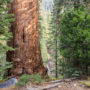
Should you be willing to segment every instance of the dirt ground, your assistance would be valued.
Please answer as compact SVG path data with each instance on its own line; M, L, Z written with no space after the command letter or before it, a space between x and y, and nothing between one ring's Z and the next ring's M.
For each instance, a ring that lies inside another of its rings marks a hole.
M66 84L60 85L57 87L56 87L48 90L90 90L90 88L86 87L79 82L75 81L77 82L64 83Z
M19 88L17 89L12 87L3 89L0 89L1 90L90 90L90 88L86 87L79 82L81 81L75 81L71 82L64 82L64 83L57 86L53 88L47 89L41 89L41 88L46 86L47 88L48 84L44 85L44 84L39 85L41 86L37 86L37 88L33 89L29 87L28 89L24 87L25 88Z

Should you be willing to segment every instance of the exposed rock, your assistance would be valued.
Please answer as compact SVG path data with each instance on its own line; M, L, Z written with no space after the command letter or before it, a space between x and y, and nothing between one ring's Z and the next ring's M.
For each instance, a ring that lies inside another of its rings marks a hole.
M12 86L13 86L19 81L15 78L11 78L13 79L10 79L7 81L1 84L0 83L0 88L6 88Z

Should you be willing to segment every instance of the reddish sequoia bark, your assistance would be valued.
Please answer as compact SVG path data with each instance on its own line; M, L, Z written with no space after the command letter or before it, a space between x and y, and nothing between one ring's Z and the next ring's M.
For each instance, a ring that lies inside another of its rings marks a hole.
M9 42L9 46L10 45L17 49L13 52L8 52L7 55L7 59L8 61L12 61L13 63L13 67L10 71L10 74L19 75L26 73L31 74L35 72L39 72L40 74L44 74L44 76L47 72L48 71L44 68L41 56L40 46L39 37L39 33L38 16L38 0L14 0L11 6L12 7L12 11L15 15L15 19L16 19L14 24L11 29L11 30L13 33L13 39Z

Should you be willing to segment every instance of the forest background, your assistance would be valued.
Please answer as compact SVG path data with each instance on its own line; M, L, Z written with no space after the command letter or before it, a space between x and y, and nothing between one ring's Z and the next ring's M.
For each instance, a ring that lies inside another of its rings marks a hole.
M56 1L48 0L43 0L39 2L39 24L40 40L42 56L45 67L46 67L49 62L49 61L55 64L53 70L49 69L54 73L52 76L52 77L61 78L80 77L86 77L90 75L90 1L88 0L54 0ZM12 63L6 61L6 52L10 50L16 50L11 47L7 45L7 42L13 37L11 32L10 31L9 27L10 27L12 22L14 22L14 16L15 15L6 13L10 10L7 6L11 1L5 0L6 1L0 0L0 42L0 79L1 81L7 77L7 70L10 68L12 68Z

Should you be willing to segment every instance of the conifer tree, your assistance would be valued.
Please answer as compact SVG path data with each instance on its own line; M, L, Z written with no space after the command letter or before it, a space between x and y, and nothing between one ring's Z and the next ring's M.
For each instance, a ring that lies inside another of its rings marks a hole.
M10 9L11 8L7 8L8 4L12 1L8 0L0 0L0 80L4 79L5 74L8 68L10 68L12 66L11 63L7 62L6 59L6 52L10 50L13 50L12 47L8 46L7 43L10 39L12 36L12 32L11 34L9 27L10 29L11 23L14 19L13 18L13 14L9 14L8 12Z
M58 57L58 37L57 39L58 35L59 32L57 31L59 31L57 25L59 22L60 24L60 18L58 18L58 14L60 10L60 1L58 0L54 0L54 4L52 14L51 27L51 39L49 40L51 40L49 44L50 47L51 45L50 49L51 47L53 52L54 52L54 56L53 54L55 61L55 66L56 70L55 68L56 75L55 75L57 79L58 75L58 67L57 63ZM58 5L59 5L59 6L58 7Z
M7 45L7 41L12 37L12 34L9 29L11 25L11 22L15 19L11 18L13 17L13 14L8 14L8 12L10 9L11 8L7 8L7 6L10 1L11 0L0 0L0 53L3 52L5 53L6 52L9 50L13 49Z
M64 62L61 62L64 67L65 65L65 69L63 70L66 75L66 77L76 76L87 75L88 75L88 69L89 71L88 67L90 66L90 54L89 56L90 48L90 39L89 41L90 37L89 25L90 21L90 15L84 6L77 4L76 3L77 8L76 6L75 9L70 12L65 12L62 19L62 23L60 31L60 38L59 36L60 42L60 51L61 55L64 57Z

